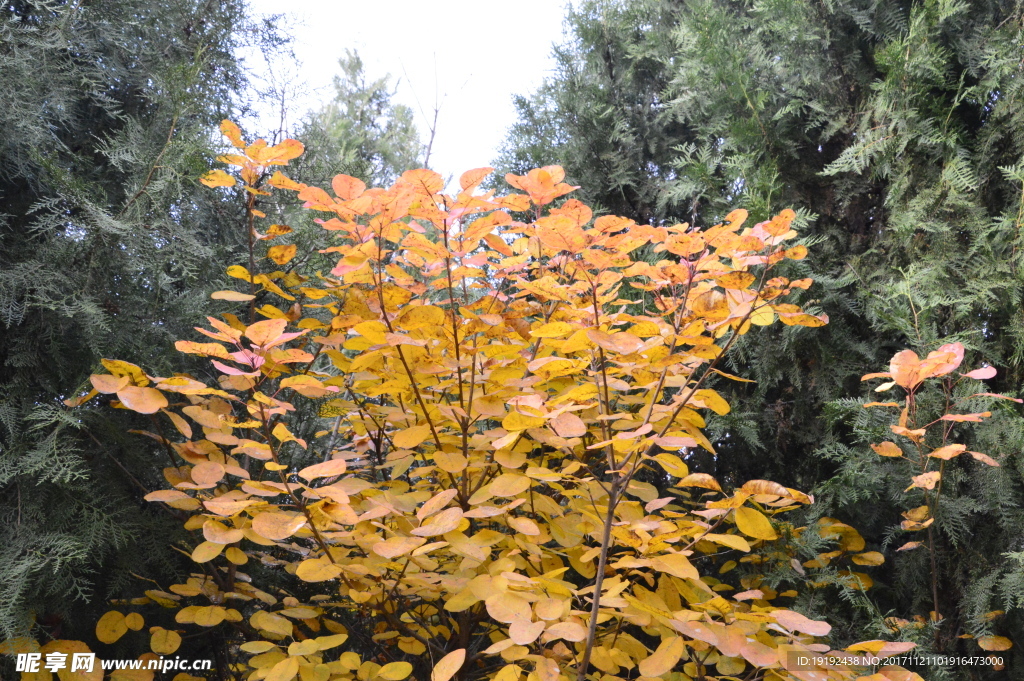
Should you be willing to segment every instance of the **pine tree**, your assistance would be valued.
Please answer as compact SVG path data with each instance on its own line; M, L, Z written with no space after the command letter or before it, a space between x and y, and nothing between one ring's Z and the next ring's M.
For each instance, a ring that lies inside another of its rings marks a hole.
M309 150L298 162L298 170L292 173L305 182L328 187L331 178L340 173L359 178L372 186L383 186L391 183L406 170L419 167L423 148L414 123L412 110L408 106L393 102L394 92L389 75L369 81L358 53L350 50L339 61L340 73L334 77L334 99L308 115L297 134Z
M56 0L9 0L0 4L0 202L0 488L0 635L23 635L32 626L39 637L69 636L94 623L90 608L138 583L131 573L156 577L170 575L180 563L152 529L174 527L173 519L155 514L139 499L161 482L159 450L122 435L125 427L151 428L150 424L84 410L70 416L62 402L88 389L87 377L103 357L128 357L159 370L172 370L165 360L174 340L210 307L209 290L221 276L219 264L244 242L239 212L197 183L212 157L212 133L220 119L244 104L245 71L237 56L244 41L269 50L279 41L268 24L253 24L243 1L199 2L192 0L106 0L99 3Z
M737 480L761 477L808 489L825 483L819 508L854 523L878 545L889 545L900 520L884 466L867 446L878 433L859 412L860 374L879 370L898 349L930 350L946 341L961 340L972 358L1001 367L995 390L1017 391L1024 368L1024 343L1021 336L1022 94L1018 74L1022 7L1016 2L803 2L641 1L635 2L587 1L569 14L570 40L558 50L559 70L537 93L518 101L521 118L498 165L518 169L548 146L554 153L543 162L563 164L571 182L591 188L590 201L646 222L713 224L737 204L761 220L784 206L798 210L797 223L814 246L814 263L795 265L788 276L811 275L817 282L807 297L832 318L827 330L788 329L744 343L732 361L737 373L757 377L756 385L730 389L737 410L716 423L718 455L708 471ZM1019 564L1002 556L1021 544L1021 420L1019 410L1007 409L977 440L1006 455L1002 467L974 475L973 464L959 462L948 516L937 519L943 555L941 647L969 646L956 636L994 631L1021 633ZM926 615L917 555L894 555L870 611ZM982 616L999 608L1010 614L993 623ZM605 158L628 159L623 170L606 165ZM543 145L528 142L533 130L542 131ZM849 619L850 628L869 626L866 619Z

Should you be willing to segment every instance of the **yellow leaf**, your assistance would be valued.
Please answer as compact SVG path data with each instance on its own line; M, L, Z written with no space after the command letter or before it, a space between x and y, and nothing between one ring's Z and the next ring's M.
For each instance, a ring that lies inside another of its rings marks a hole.
M424 544L426 540L420 537L412 537L394 536L376 544L371 549L373 553L388 559L393 559L410 552Z
M681 554L667 554L665 555L657 556L651 559L651 567L657 571L667 573L683 579L699 579L700 576L696 569L690 562L687 557Z
M337 578L342 572L341 567L330 562L326 557L304 560L297 566L295 574L300 579L307 582L317 582L326 581Z
M735 271L715 278L718 285L727 289L744 289L750 286L756 279L752 273L744 271Z
M535 428L542 427L545 423L545 419L541 417L525 415L517 411L511 411L506 415L502 421L502 427L509 432L525 430L529 428Z
M775 314L771 307L765 304L754 309L749 318L751 324L759 326L767 326L772 324L775 320Z
M566 322L551 322L531 330L531 335L536 338L555 338L567 335L573 331L574 327Z
M325 477L330 477L342 474L346 471L347 465L345 459L332 459L325 462L306 467L300 470L298 475L308 481L318 478Z
M463 518L463 512L461 508L456 507L449 508L431 517L428 523L418 528L412 530L411 534L421 537L433 536L445 534L458 528Z
M504 473L496 478L491 484L490 491L494 496L505 497L511 497L526 491L531 485L531 481L528 477L515 473Z
M193 552L193 560L199 563L205 563L217 557L224 548L224 544L216 544L212 542L202 542Z
M742 533L757 539L770 540L776 539L777 535L768 518L758 511L746 506L735 509L735 516L736 526Z
M463 647L444 656L434 667L431 673L431 681L449 681L461 668L465 661L466 655L466 651Z
M684 641L679 635L663 640L655 652L639 662L639 671L642 676L649 677L659 677L671 671L679 661L684 651Z
M735 534L716 534L712 533L704 536L706 540L741 551L749 552L751 547L745 539Z
M252 523L252 530L262 537L276 541L283 540L295 533L307 521L303 514L283 512L264 512L255 516Z
M219 126L220 132L237 148L241 149L245 147L240 128L233 122L227 119L224 119Z
M990 636L984 636L977 639L978 644L983 650L990 651L1000 651L1009 650L1012 646L1012 641L1008 638L1001 636Z
M523 517L510 517L507 522L510 528L511 528L522 534L529 536L535 536L540 535L540 530L537 524L531 519Z
M231 301L232 302L244 302L252 300L256 297L252 295L229 290L220 290L211 294L211 299Z
M144 625L144 620L141 614L137 613L129 613L125 618L125 623L128 628L133 631L139 631Z
M431 430L429 425L418 425L395 433L392 437L392 441L397 448L404 449L411 449L418 446L431 436Z
M424 503L422 507L417 511L416 515L418 519L422 520L437 512L447 506L450 501L458 495L458 490L452 489L448 489L440 492Z
M966 446L962 444L950 444L936 449L927 456L947 460L951 459L966 451Z
M271 669L268 674L264 677L264 681L290 681L297 675L299 668L299 659L294 657L287 657L276 664Z
M225 608L218 606L208 606L198 608L195 612L194 623L201 626L211 627L221 623L225 618L228 612Z
M708 474L700 473L693 473L688 475L678 482L677 486L682 487L686 487L690 486L710 489L721 492L722 490L718 482L713 477Z
M438 307L430 305L410 306L397 320L397 325L406 330L412 330L423 327L434 327L441 326L445 321L445 315L444 310Z
M96 638L104 643L110 644L115 642L121 638L128 630L124 615L117 611L107 611L97 622L95 629Z
M884 557L881 553L872 551L854 555L851 558L852 562L859 565L876 566L884 564Z
M941 478L941 473L938 471L931 471L912 477L912 483L905 491L915 488L918 488L930 490L934 488Z
M870 444L871 448L878 454L881 456L890 457L899 457L903 456L903 452L897 444L889 441L886 441L879 444Z
M459 473L467 467L468 462L465 456L461 453L457 451L448 452L444 451L436 451L433 456L435 462L440 469L449 473Z
M546 623L542 621L534 622L524 618L513 621L509 628L509 635L511 640L518 645L528 645L534 642L545 630Z
M297 246L293 244L287 245L279 245L271 246L268 250L267 257L279 265L284 265L293 259L297 252Z
M726 400L719 395L716 391L708 389L697 390L693 399L700 401L705 407L710 409L721 416L730 413L730 406Z
M152 414L168 406L168 402L161 392L155 388L128 386L117 391L117 396L123 405L129 409L144 414Z
M231 277L238 278L245 281L251 281L252 277L248 270L244 267L239 265L231 265L226 270L226 274Z
M410 663L403 661L389 663L383 666L377 673L377 677L385 679L388 681L400 681L408 677L411 673L413 668Z
M165 629L161 627L153 627L151 634L150 647L153 652L163 655L169 655L175 653L180 646L182 640L180 635L174 631Z
M213 188L222 186L229 187L234 186L236 182L235 178L222 170L216 169L208 172L200 177L200 182L206 186Z

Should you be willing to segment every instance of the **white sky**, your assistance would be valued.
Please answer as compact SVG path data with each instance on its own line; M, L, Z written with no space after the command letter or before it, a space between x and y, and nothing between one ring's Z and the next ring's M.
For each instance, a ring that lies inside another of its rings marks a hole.
M347 48L359 51L368 80L390 73L393 80L400 79L396 100L413 108L421 137L426 143L436 101L440 106L430 165L447 178L466 170L491 164L516 114L511 97L532 92L555 65L551 56L552 44L561 41L565 0L517 0L513 3L488 0L275 0L249 0L256 14L281 13L288 17L285 29L295 39L293 48L299 64L271 64L275 79L301 84L287 124L294 124L304 112L332 95L331 78L338 72L337 61ZM276 113L260 132L267 135L279 126Z

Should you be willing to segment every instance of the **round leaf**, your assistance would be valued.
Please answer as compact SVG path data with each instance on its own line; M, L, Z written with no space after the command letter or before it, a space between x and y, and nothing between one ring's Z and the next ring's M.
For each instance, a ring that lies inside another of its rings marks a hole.
M151 634L150 648L155 653L163 655L167 655L175 653L180 646L182 640L180 635L176 632L159 627L154 627Z
M109 611L102 616L98 621L95 628L95 632L97 639L104 643L111 644L120 639L128 630L124 615L117 611Z

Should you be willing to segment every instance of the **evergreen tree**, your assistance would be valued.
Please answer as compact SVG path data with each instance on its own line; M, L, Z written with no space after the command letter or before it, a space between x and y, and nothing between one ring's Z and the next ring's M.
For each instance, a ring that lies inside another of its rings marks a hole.
M394 90L387 75L370 81L365 72L363 62L356 52L350 50L339 60L340 74L334 77L334 98L316 111L310 113L300 127L298 135L309 151L298 161L298 169L293 174L310 184L329 186L332 176L341 173L359 178L371 186L388 186L404 171L420 166L423 150L415 125L413 112L408 106L393 102Z
M869 423L850 399L861 394L860 375L883 368L896 351L908 346L922 353L952 339L965 343L972 361L988 361L1002 370L993 388L1017 391L1024 368L1021 283L1022 96L1019 69L1022 6L1016 2L927 0L922 2L654 0L619 2L597 0L580 4L568 17L570 40L557 51L559 70L536 94L516 101L521 115L498 166L517 171L550 148L543 162L564 164L571 183L598 189L586 199L644 222L713 224L738 204L760 219L791 205L814 255L791 271L816 278L808 297L832 318L828 327L809 333L793 327L743 343L732 361L737 373L757 376L757 384L730 388L737 411L719 420L713 473L736 480L764 477L808 490L824 484L820 508L856 525L878 545L898 546L900 514L891 473L866 444L879 441L879 422ZM977 447L1004 454L1002 467L984 471L966 460L950 467L949 512L935 521L940 543L942 615L937 641L920 633L927 645L978 651L957 637L999 631L1011 637L1022 632L1020 563L1003 555L1024 543L1020 510L1024 423L1018 409L1003 409L996 422L979 431ZM920 552L889 555L889 563L871 596L882 613L928 616ZM984 613L1004 608L1008 615L991 622ZM848 628L869 627L867 620L847 619ZM527 141L540 130L542 144Z
M159 538L178 523L155 512L140 497L162 483L160 469L168 464L161 450L120 435L126 427L154 429L154 424L123 418L117 423L92 408L69 413L61 402L88 390L87 376L103 357L123 357L160 371L174 370L165 360L177 339L210 307L209 294L223 263L245 241L240 212L197 183L213 155L211 137L219 121L242 104L246 75L237 55L246 41L256 49L272 49L279 41L268 24L253 24L243 1L155 0L8 0L0 4L0 200L0 496L0 636L22 635L35 625L38 637L86 636L104 599L140 584L131 573L161 579L177 569L176 553Z

